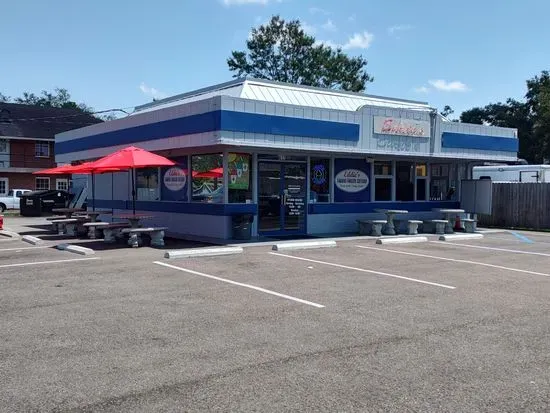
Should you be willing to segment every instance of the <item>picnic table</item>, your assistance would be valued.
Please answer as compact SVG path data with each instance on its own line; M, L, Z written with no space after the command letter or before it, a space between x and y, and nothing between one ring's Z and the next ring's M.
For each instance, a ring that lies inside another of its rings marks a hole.
M58 214L63 215L68 219L72 218L74 214L81 213L86 213L86 211L80 208L56 208L58 209L53 209L52 212Z
M140 224L140 221L143 220L154 218L155 217L149 214L123 214L121 215L113 216L114 219L118 219L127 220L130 224L131 228L139 228Z
M112 211L108 210L104 210L106 211L82 211L78 213L75 213L76 216L85 215L89 217L92 223L97 222L99 216L102 215L112 214Z
M458 214L464 214L466 210L460 209L435 209L433 210L441 213L445 215L447 223L446 222L445 229L445 233L449 234L453 234L454 232L454 227L453 216L457 217L455 216Z
M383 234L388 235L396 235L396 233L394 223L394 219L395 215L402 214L407 214L408 210L383 209L382 209L375 209L375 212L384 213L387 217L387 222L383 230Z

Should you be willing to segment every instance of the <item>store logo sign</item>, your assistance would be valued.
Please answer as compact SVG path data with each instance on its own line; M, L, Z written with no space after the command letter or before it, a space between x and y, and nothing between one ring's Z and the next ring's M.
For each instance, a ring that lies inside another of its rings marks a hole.
M356 169L345 169L338 173L335 177L335 183L336 187L342 191L350 193L355 193L360 192L364 190L368 187L369 183L369 179L368 175L364 172L360 170Z
M164 175L163 181L166 188L171 191L179 191L184 188L186 184L187 178L186 174L184 170L178 167L173 167L168 169Z
M374 116L374 133L380 134L405 136L420 137L430 137L430 122L410 119Z

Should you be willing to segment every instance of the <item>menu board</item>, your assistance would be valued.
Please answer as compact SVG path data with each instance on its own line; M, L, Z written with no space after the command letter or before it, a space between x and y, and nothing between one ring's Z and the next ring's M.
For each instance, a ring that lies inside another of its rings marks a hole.
M250 154L245 154L229 153L228 156L229 187L231 189L237 189L248 190L250 181Z

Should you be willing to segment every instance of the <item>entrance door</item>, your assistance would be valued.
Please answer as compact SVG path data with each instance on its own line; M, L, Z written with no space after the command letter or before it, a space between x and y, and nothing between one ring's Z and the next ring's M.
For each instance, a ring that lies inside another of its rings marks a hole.
M293 235L306 234L306 193L307 189L306 176L306 164L294 163L264 162L259 162L258 166L259 176L258 194L259 212L259 232L263 235Z

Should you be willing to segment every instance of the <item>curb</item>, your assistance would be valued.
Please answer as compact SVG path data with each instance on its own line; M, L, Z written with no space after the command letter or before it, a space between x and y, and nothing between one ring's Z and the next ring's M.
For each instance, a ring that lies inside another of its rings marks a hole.
M327 248L336 247L337 245L334 240L324 240L320 241L313 241L293 242L289 242L277 244L273 244L272 250L276 251L293 250L306 249Z
M95 251L89 248L68 244L60 244L55 247L59 250L66 251L77 254L86 256L95 254Z
M243 248L239 247L217 247L213 248L193 248L189 249L168 251L164 254L164 258L170 259L185 258L203 257L216 256L238 254L243 253Z
M22 241L29 243L33 245L38 245L43 243L44 241L39 238L33 236L27 235L26 235L22 237Z
M376 240L376 244L400 244L413 243L428 242L428 238L424 236L412 236L414 237L410 237L388 238L380 238Z
M447 241L462 240L475 239L479 239L484 238L484 235L479 233L473 233L471 234L455 234L443 235L439 237L440 242L441 241Z
M17 233L12 231L6 230L0 230L0 235L3 236L10 238L18 239L21 238L20 234Z

